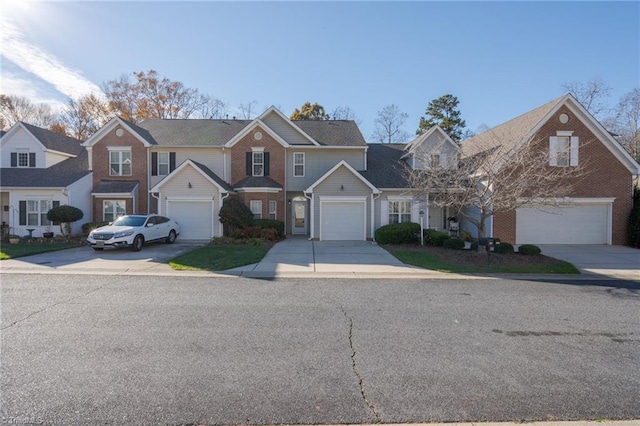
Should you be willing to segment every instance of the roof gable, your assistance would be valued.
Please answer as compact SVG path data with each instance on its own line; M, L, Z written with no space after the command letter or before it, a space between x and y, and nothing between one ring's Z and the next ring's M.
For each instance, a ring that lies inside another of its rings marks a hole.
M123 127L128 131L146 147L157 145L151 134L145 129L133 123L127 121L119 117L114 117L82 144L86 147L91 147L97 143L110 131L119 125Z
M150 192L160 192L160 188L170 181L174 177L187 167L190 166L203 176L207 180L219 189L220 192L224 193L233 192L232 188L218 176L206 166L190 159L187 159L168 175L150 189Z
M452 149L457 152L461 152L462 150L459 145L450 138L450 137L440 126L436 125L431 127L425 132L418 136L405 147L406 154L402 158L413 155L424 143L442 144L446 144Z
M22 130L29 136L45 151L54 152L71 157L77 156L83 152L82 141L64 135L23 122L16 122L2 137L2 143L3 145L13 137L17 133Z
M272 106L257 119L262 121L291 145L313 145L318 146L321 145L312 138L279 110L273 106Z
M290 147L289 143L286 141L279 135L263 122L259 119L256 119L252 122L225 144L225 147L229 148L234 146L238 142L256 128L260 128L268 134L275 140L279 143L286 148Z
M366 185L371 189L373 193L377 194L381 192L344 160L342 160L327 172L317 180L308 188L303 192L308 193L312 193L314 188L320 184L330 176L337 170L342 167L344 167L348 170Z

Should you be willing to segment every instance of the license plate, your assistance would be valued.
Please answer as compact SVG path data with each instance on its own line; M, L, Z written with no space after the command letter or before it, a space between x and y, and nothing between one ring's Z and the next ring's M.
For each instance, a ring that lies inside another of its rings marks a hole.
M104 241L96 241L96 246L99 247L104 247Z

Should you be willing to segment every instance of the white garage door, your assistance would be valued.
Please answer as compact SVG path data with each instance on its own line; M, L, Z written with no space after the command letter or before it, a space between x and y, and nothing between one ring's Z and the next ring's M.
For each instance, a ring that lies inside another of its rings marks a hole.
M213 238L213 223L212 216L213 206L211 201L168 201L168 216L179 223L181 230L179 239L186 240L200 240Z
M321 204L321 240L365 240L365 228L366 224L365 217L365 202L325 202Z
M516 244L523 244L527 243L536 244L608 244L609 217L607 204L595 204L593 205L584 205L555 208L545 208L545 211L529 208L524 208L516 210Z

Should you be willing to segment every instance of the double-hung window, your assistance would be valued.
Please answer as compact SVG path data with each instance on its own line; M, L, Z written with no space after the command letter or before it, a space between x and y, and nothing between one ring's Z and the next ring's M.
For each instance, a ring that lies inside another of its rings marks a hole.
M436 168L440 167L440 164L441 158L439 154L432 154L430 157L431 168Z
M132 173L132 169L131 150L112 150L109 152L110 164L110 176L130 176Z
M261 219L262 217L262 201L260 200L251 200L250 203L250 209L253 214L253 218L256 219Z
M19 224L23 226L48 226L52 224L47 218L48 211L52 208L59 205L58 201L39 199L41 200L24 200L19 202Z
M103 221L113 222L120 216L126 214L126 201L122 200L103 200Z
M295 152L293 155L293 165L294 177L304 177L305 173L305 153L299 152Z
M10 160L11 164L9 165L12 167L18 167L22 168L31 167L36 167L35 157L36 153L23 149L13 152L12 151Z
M397 201L389 201L388 206L389 224L402 223L411 221L411 201L406 201L399 200Z
M576 166L578 165L579 143L579 138L571 135L574 132L568 131L558 131L556 136L550 137L549 148L549 165L559 167Z
M158 153L157 174L159 176L164 176L169 174L169 169L170 165L169 154L168 152L160 152Z
M264 176L264 152L258 151L254 151L252 154L252 176Z
M275 201L271 200L270 202L269 200L269 219L274 220L278 219L277 218L277 201Z

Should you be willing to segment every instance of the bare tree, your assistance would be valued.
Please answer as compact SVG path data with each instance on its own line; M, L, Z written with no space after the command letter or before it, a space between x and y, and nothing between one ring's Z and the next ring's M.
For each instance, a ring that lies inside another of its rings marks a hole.
M615 109L615 115L613 121L613 129L618 136L618 140L627 151L635 160L640 162L640 88L634 88L633 90L622 97Z
M57 120L56 114L53 113L51 107L46 104L37 104L25 97L13 95L0 94L0 129L8 129L20 120L42 128L47 128L53 125Z
M61 122L66 134L80 140L86 140L111 119L113 115L106 101L93 94L80 97L76 100L70 99L66 107L61 114Z
M479 237L485 237L487 219L497 213L511 211L521 207L545 208L559 205L562 198L569 195L572 189L584 173L586 163L581 160L580 166L553 167L549 166L549 151L541 148L543 142L536 140L530 140L520 148L506 150L494 139L482 146L476 147L473 154L442 164L432 162L433 155L437 155L442 151L440 147L434 146L415 152L420 157L416 163L424 165L420 170L407 170L407 178L414 194L420 202L428 201L429 205L440 207L455 207L459 215L465 218L477 228Z
M597 117L601 114L604 114L610 109L604 100L610 96L611 88L601 77L596 77L586 83L578 82L569 82L562 85L563 89L571 94L595 117Z
M257 103L255 100L248 102L245 104L240 104L239 108L241 113L242 113L242 118L246 120L252 120L255 114L253 111L253 106Z
M404 125L408 117L407 113L401 112L396 104L392 104L385 107L379 112L377 117L374 122L375 124L374 132L372 138L378 142L383 143L391 143L406 142L409 138L409 134L403 128Z
M199 109L195 111L194 116L198 118L209 119L219 119L223 118L226 114L227 110L227 105L221 100L205 95L206 100Z
M348 106L341 107L336 107L331 114L328 115L335 120L354 120L357 125L361 125L361 120L357 118L353 110Z

